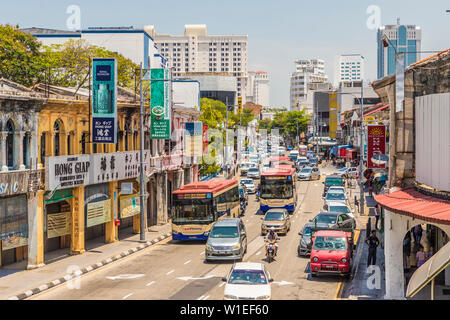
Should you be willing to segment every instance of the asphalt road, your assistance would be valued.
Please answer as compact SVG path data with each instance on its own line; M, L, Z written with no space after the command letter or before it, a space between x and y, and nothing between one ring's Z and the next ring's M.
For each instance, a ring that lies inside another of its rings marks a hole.
M63 285L34 296L33 300L43 299L66 300L89 299L136 300L162 299L193 300L223 299L224 285L221 278L226 276L234 262L215 262L205 263L204 258L204 241L183 242L168 240L94 271L82 277L79 282L71 286ZM272 291L272 299L293 300L322 299L333 299L342 277L325 274L311 280L309 273L309 258L297 257L297 248L300 237L298 233L306 222L319 212L323 204L322 196L324 176L320 181L298 182L297 189L299 197L296 211L291 217L291 229L286 236L281 236L278 255L275 261L269 264L265 260L263 237L259 234L262 216L257 214L259 204L254 195L250 195L248 208L242 218L246 226L248 237L248 249L243 261L259 262L265 263L274 281L271 285ZM321 169L322 173L331 173L334 168Z

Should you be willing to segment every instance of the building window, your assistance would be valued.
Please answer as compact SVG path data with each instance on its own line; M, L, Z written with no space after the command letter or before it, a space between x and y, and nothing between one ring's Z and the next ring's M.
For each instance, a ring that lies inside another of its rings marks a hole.
M71 138L72 138L70 134L68 134L67 137L67 155L71 155L72 153L72 149Z
M30 157L30 156L28 153L29 150L30 136L29 134L25 134L23 140L23 163L27 169L28 168L30 167L30 161L29 163Z
M83 133L81 139L81 152L82 154L86 154L86 143L88 142L87 139L87 133Z
M6 125L7 132L6 147L6 157L7 165L9 169L13 169L14 165L14 138L15 130L13 122L9 119Z
M56 120L58 121L55 121L53 130L54 134L54 156L59 156L61 151L60 138L60 132L61 130L60 125L60 121Z

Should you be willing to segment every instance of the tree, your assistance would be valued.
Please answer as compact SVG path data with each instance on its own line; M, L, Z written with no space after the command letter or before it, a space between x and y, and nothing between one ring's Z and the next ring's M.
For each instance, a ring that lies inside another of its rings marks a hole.
M202 113L199 120L207 124L209 129L217 129L222 128L221 124L222 124L225 118L225 114L226 106L222 102L215 100L207 98L201 98L200 110Z
M19 26L4 25L0 25L0 76L25 86L30 86L37 82L41 81L43 78L44 63L43 58L40 52L41 44L30 34L18 30Z
M298 111L280 112L276 113L273 120L271 121L267 119L259 121L259 129L265 129L270 130L275 128L280 130L280 134L287 136L293 137L297 137L297 123L298 125L298 133L305 132L307 131L307 123L310 119L310 116L305 114L304 110Z

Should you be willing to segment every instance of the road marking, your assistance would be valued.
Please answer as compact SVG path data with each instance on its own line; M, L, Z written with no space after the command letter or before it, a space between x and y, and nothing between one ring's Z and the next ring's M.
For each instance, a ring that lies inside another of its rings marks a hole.
M176 270L172 270L170 271L165 275L169 275L175 271Z
M132 295L134 294L132 293L129 294L123 297L123 299L126 299Z
M190 260L189 260L185 262L184 265L188 264L192 261Z
M273 282L273 284L277 284L281 286L294 284L293 282L289 282L282 280L284 281L278 282Z
M261 251L259 251L255 254L257 255L261 254Z
M212 274L208 275L198 278L190 277L192 276L177 277L177 279L186 281L191 280L201 280L208 279L214 277L218 277L215 275L210 275Z
M209 295L203 298L205 299L202 300L207 300L209 297Z
M203 251L199 254L202 255L204 254L204 251Z
M146 285L147 287L150 286L156 282L154 281L152 281L147 284Z
M133 279L138 278L144 276L144 274L120 274L122 275L114 276L109 276L105 278L112 280L121 279Z
M223 282L218 286L221 287L225 285L227 283Z
M201 300L205 297L203 295L198 298L195 300Z

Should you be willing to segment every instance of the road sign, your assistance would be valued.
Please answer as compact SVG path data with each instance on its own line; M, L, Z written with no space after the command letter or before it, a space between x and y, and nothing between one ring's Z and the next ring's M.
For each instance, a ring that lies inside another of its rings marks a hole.
M238 97L237 99L238 103L238 111L241 112L242 112L242 97Z

